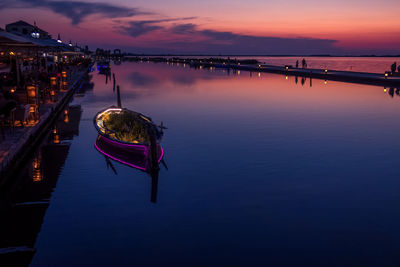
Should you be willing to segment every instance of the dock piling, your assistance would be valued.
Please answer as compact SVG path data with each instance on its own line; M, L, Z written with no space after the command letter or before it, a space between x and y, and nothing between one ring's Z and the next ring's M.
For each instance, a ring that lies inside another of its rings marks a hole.
M151 202L156 204L157 200L158 184L159 170L160 169L152 169L151 172Z
M117 102L118 108L122 108L121 100L120 95L120 88L118 84L117 89Z
M115 92L116 81L115 77L115 73L113 73L113 92Z

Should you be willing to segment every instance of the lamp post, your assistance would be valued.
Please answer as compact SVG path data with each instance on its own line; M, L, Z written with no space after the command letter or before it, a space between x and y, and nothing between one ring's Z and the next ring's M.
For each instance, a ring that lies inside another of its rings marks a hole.
M13 58L15 55L15 68L17 79L17 83L16 81L17 89L20 85L20 70L19 66L17 53L13 51L10 51L9 54L10 61L11 63Z
M389 74L388 72L385 72L384 76L386 80L388 78Z

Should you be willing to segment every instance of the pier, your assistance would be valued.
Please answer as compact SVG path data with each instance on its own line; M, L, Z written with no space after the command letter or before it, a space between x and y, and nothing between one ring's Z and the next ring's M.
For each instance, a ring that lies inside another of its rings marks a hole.
M296 68L292 66L278 66L258 63L254 60L229 60L222 58L199 59L189 58L177 58L155 57L125 57L125 60L136 61L161 62L187 65L193 68L203 68L210 69L214 68L232 70L241 70L259 73L274 73L289 76L307 77L325 80L374 85L388 87L396 87L400 86L400 74L392 75L388 72L384 73L376 73L358 72L323 69L300 68Z

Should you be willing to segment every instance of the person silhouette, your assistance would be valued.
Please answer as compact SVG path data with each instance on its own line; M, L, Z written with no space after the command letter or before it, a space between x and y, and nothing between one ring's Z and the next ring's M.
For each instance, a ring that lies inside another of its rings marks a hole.
M391 71L393 75L396 71L396 67L397 68L396 62L394 62L391 66Z
M306 68L307 66L306 60L303 58L302 63L302 68Z
M299 66L299 60L297 60L296 63L296 68L300 67Z

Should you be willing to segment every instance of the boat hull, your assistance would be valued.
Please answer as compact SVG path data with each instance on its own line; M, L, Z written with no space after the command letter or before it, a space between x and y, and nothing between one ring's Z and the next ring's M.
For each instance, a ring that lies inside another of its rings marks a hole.
M110 139L104 136L99 134L94 145L97 150L102 154L116 161L134 168L144 171L150 171L150 164L149 146L141 144L133 144L121 143ZM157 144L157 158L158 164L162 159L164 154L163 149L161 145Z

